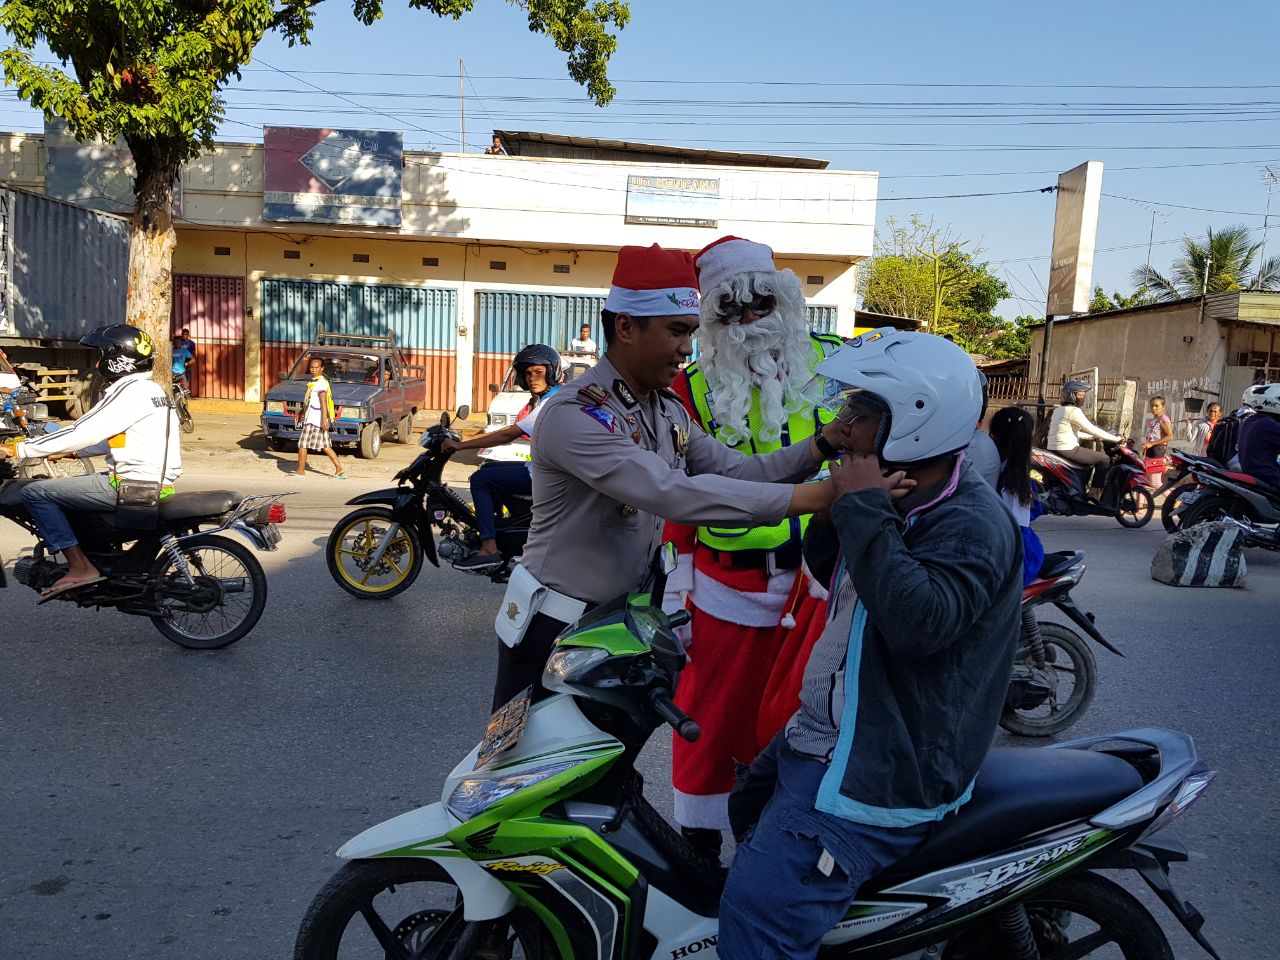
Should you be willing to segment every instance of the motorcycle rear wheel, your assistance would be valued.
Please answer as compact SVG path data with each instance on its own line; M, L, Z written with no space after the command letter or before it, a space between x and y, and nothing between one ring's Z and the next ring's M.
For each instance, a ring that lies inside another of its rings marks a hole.
M1174 960L1174 954L1159 924L1139 901L1118 884L1095 873L1081 872L1062 878L1031 894L1023 902L1040 956L1044 960L1062 957L1116 956L1116 949L1124 960ZM1006 955L1004 945L992 922L963 932L949 943L942 953L942 960L985 960Z
M1197 484L1183 484L1170 490L1161 506L1161 518L1162 524L1168 533L1174 533L1180 528L1184 520L1184 514L1174 512L1179 510L1181 503L1181 498L1186 494L1202 490Z
M1132 487L1119 492L1115 517L1122 526L1132 529L1140 528L1149 522L1154 513L1154 500L1150 490L1142 487Z
M185 648L205 650L223 648L244 637L257 623L266 607L267 583L264 571L249 549L226 537L210 534L181 544L180 549L197 586L194 591L166 553L162 552L152 569L156 605L163 609L169 604L170 613L151 617L151 621L166 638Z
M1054 735L1074 725L1088 708L1095 694L1097 670L1094 656L1086 641L1072 630L1060 624L1041 621L1039 627L1046 654L1046 665L1043 671L1054 690L1048 702L1036 708L1022 710L1006 707L1000 719L1000 726L1011 734L1029 737L1045 737ZM1018 666L1041 672L1025 653L1020 652L1016 662ZM1060 692L1066 682L1071 684L1063 699Z
M1233 517L1257 521L1257 517L1249 506L1235 497L1215 491L1203 494L1182 514L1182 527L1186 528L1202 523L1217 521L1225 517Z
M535 916L519 907L501 921L472 923L461 920L459 890L443 868L428 859L354 860L343 865L314 897L300 926L293 954L294 960L331 960L354 955L386 957L446 956L464 937L479 937L488 949L481 955L499 957L503 960L550 960L557 955L552 940Z
M325 549L328 569L335 582L350 594L360 599L387 599L401 593L415 582L423 564L423 551L416 532L409 527L403 525L383 556L378 568L370 571L368 562L395 521L392 510L382 506L371 506L356 510L341 519L330 534Z

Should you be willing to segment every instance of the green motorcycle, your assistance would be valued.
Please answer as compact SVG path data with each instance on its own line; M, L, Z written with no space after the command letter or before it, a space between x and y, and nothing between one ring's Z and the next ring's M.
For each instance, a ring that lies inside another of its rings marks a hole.
M337 852L346 862L315 897L297 935L294 960L372 957L412 960L491 958L534 960L706 960L717 956L717 912L726 870L697 856L645 799L634 760L663 722L687 739L697 739L699 727L672 702L671 693L686 656L674 630L688 614L664 615L658 607L675 552L664 549L646 588L591 611L560 637L546 665L543 684L558 695L533 705L527 690L493 715L483 740L453 769L439 802L395 817L356 836ZM1177 841L1152 836L1187 809L1214 777L1184 733L1144 728L1039 748L995 748L984 765L971 800L911 856L863 887L842 921L824 938L823 958L944 958L948 960L1121 957L1131 960L1172 960L1173 953L1157 921L1134 896L1094 870L1127 869L1139 874L1210 956L1218 957L1201 932L1203 918L1170 887L1168 864L1189 857Z

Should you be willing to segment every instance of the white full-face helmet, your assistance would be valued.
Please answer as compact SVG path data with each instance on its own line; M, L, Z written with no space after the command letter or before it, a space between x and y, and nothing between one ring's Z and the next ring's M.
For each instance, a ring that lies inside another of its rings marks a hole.
M842 406L851 390L876 396L889 410L888 422L877 438L877 452L883 461L893 464L916 463L961 450L969 444L982 409L982 389L978 372L971 358L959 346L941 337L886 327L855 337L816 367L816 385L811 395L830 410Z
M1256 384L1247 389L1243 396L1243 403L1251 407L1256 411L1280 416L1280 382L1270 384Z

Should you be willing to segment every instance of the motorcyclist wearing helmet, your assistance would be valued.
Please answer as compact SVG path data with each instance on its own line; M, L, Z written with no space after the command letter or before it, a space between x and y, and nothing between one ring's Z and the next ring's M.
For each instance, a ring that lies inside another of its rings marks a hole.
M1092 424L1081 408L1090 388L1087 382L1077 379L1069 379L1063 384L1060 404L1052 413L1048 427L1047 449L1055 454L1080 466L1092 468L1090 486L1100 488L1104 485L1106 469L1111 459L1106 453L1081 446L1079 439L1091 437L1114 443L1122 443L1124 439Z
M564 376L563 360L555 349L545 344L530 344L517 353L513 361L517 386L531 394L530 402L518 414L516 423L465 441L445 440L441 448L448 452L497 446L533 436L534 424L542 409L543 402L557 392ZM496 543L496 501L504 495L531 495L532 484L529 463L489 461L471 475L470 488L482 543L479 550L454 564L459 569L481 570L495 566L503 562Z
M161 499L173 493L173 484L182 473L180 434L168 395L150 376L156 354L151 336L137 327L120 324L98 328L79 342L100 352L96 368L108 385L100 401L73 425L40 438L18 442L7 454L19 458L48 456L78 451L81 456L106 456L107 473L42 481L24 486L21 496L50 552L62 552L68 563L67 574L43 592L42 600L98 582L103 578L81 549L64 511L102 512L115 510L120 481L162 482Z
M1238 454L1241 470L1257 479L1274 487L1280 488L1280 383L1254 385L1246 392L1244 400L1254 411L1253 415L1243 419L1239 427Z
M805 960L816 956L822 936L837 924L860 885L919 848L935 824L967 801L1003 710L1020 624L1022 544L1015 520L964 457L982 401L972 361L961 348L936 336L883 328L854 339L816 368L855 436L850 452L830 466L836 497L829 513L843 559L832 583L827 625L808 658L798 711L750 769L746 783L777 781L752 808L744 792L731 799L731 818L740 841L720 906L719 955L727 960ZM888 490L903 475L916 481L916 489L895 503ZM744 829L761 808L763 813L749 834Z

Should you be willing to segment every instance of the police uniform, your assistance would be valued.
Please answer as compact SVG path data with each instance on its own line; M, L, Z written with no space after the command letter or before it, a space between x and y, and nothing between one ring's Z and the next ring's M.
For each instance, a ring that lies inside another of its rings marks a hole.
M654 391L644 398L637 397L607 357L547 403L532 443L533 522L524 554L495 622L504 639L494 700L495 707L539 679L554 636L588 609L641 586L661 537L664 517L684 524L746 527L777 524L785 515L793 494L793 485L816 472L808 443L788 446L766 456L749 457L732 450L704 432L670 391ZM517 634L509 627L523 620Z

